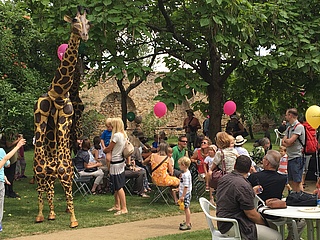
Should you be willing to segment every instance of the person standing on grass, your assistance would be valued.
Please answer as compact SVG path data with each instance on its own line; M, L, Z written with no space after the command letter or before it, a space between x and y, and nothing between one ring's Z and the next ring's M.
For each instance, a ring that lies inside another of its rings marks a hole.
M181 172L182 170L182 175L180 180L179 191L179 202L183 202L186 219L185 223L181 223L179 229L182 230L191 230L191 224L190 220L191 216L190 209L191 196L192 188L192 179L191 174L189 170L189 167L191 163L191 160L187 157L183 157L178 160L178 161Z
M2 232L2 228L3 208L4 204L5 188L5 183L7 184L11 184L6 178L4 174L4 166L7 167L10 165L10 160L9 160L24 144L25 146L26 140L22 138L18 141L18 142L16 146L7 154L5 152L3 148L0 148L0 193L0 232Z
M291 187L293 191L300 192L298 191L303 191L302 178L305 160L303 156L303 147L302 143L306 142L305 141L305 130L303 125L299 123L298 119L298 114L297 109L291 108L286 111L286 120L288 121L289 125L285 132L284 137L282 141L282 145L286 147L288 156L288 163L287 167L288 175L288 180Z
M4 169L5 174L11 184L9 185L5 185L5 195L10 198L20 198L20 197L13 189L14 177L15 179L16 164L18 159L18 155L16 150L10 159L10 166ZM4 148L6 152L10 152L23 137L19 134L10 134L6 135L2 135L1 144L4 144Z
M104 150L105 153L111 152L111 160L107 160L107 164L110 174L110 190L114 195L115 203L113 207L107 211L117 211L113 214L116 216L128 213L126 202L126 198L124 190L125 182L125 171L126 161L123 156L123 149L124 151L127 135L125 131L123 122L121 118L112 118L111 120L112 134L109 145ZM127 160L127 164L130 165L130 156Z
M184 119L183 125L183 129L185 129L186 134L188 141L188 142L187 146L189 151L190 151L194 150L195 146L195 142L197 135L197 131L202 128L201 127L199 120L195 116L193 110L190 109L186 110L187 116L188 117Z

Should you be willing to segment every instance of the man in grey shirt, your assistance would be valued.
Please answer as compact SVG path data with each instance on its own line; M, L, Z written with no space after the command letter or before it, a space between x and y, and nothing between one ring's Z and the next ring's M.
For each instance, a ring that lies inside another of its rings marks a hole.
M287 148L288 160L288 164L287 168L288 172L288 180L291 187L293 191L303 191L302 179L304 163L303 148L302 143L305 143L305 130L303 125L297 120L298 114L297 109L291 108L286 111L286 120L288 121L289 125L285 132L284 137L281 144Z

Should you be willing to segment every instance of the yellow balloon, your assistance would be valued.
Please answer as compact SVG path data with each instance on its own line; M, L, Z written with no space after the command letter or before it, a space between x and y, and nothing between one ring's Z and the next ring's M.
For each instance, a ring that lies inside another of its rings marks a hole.
M316 105L313 105L308 108L305 115L306 117L307 122L315 129L317 129L319 127L320 123L320 107Z

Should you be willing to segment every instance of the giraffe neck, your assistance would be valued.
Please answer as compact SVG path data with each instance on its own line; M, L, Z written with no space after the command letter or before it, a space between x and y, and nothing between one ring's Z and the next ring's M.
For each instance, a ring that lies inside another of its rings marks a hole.
M68 44L68 47L61 62L60 61L60 65L56 71L55 75L49 88L48 94L53 101L57 100L59 97L59 99L64 98L69 95L68 94L68 93L73 81L72 77L74 72L77 60L78 54L78 50L80 42L80 37L72 33L71 34Z

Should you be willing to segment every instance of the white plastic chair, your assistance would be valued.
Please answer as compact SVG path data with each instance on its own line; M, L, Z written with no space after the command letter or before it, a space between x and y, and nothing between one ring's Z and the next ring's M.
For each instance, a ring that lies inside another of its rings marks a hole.
M280 147L282 143L282 140L283 134L279 132L279 130L278 129L274 129L274 131L276 135L276 137L275 144L279 143Z
M216 211L216 207L205 198L201 197L199 200L201 208L205 214L207 222L209 226L212 236L212 240L221 240L219 239L228 240L241 240L241 237L238 223L236 219L227 218L223 218L217 217L210 215L210 207L212 207ZM226 236L220 233L220 231L216 229L212 221L212 220L222 222L229 222L233 224L235 235L234 237Z

